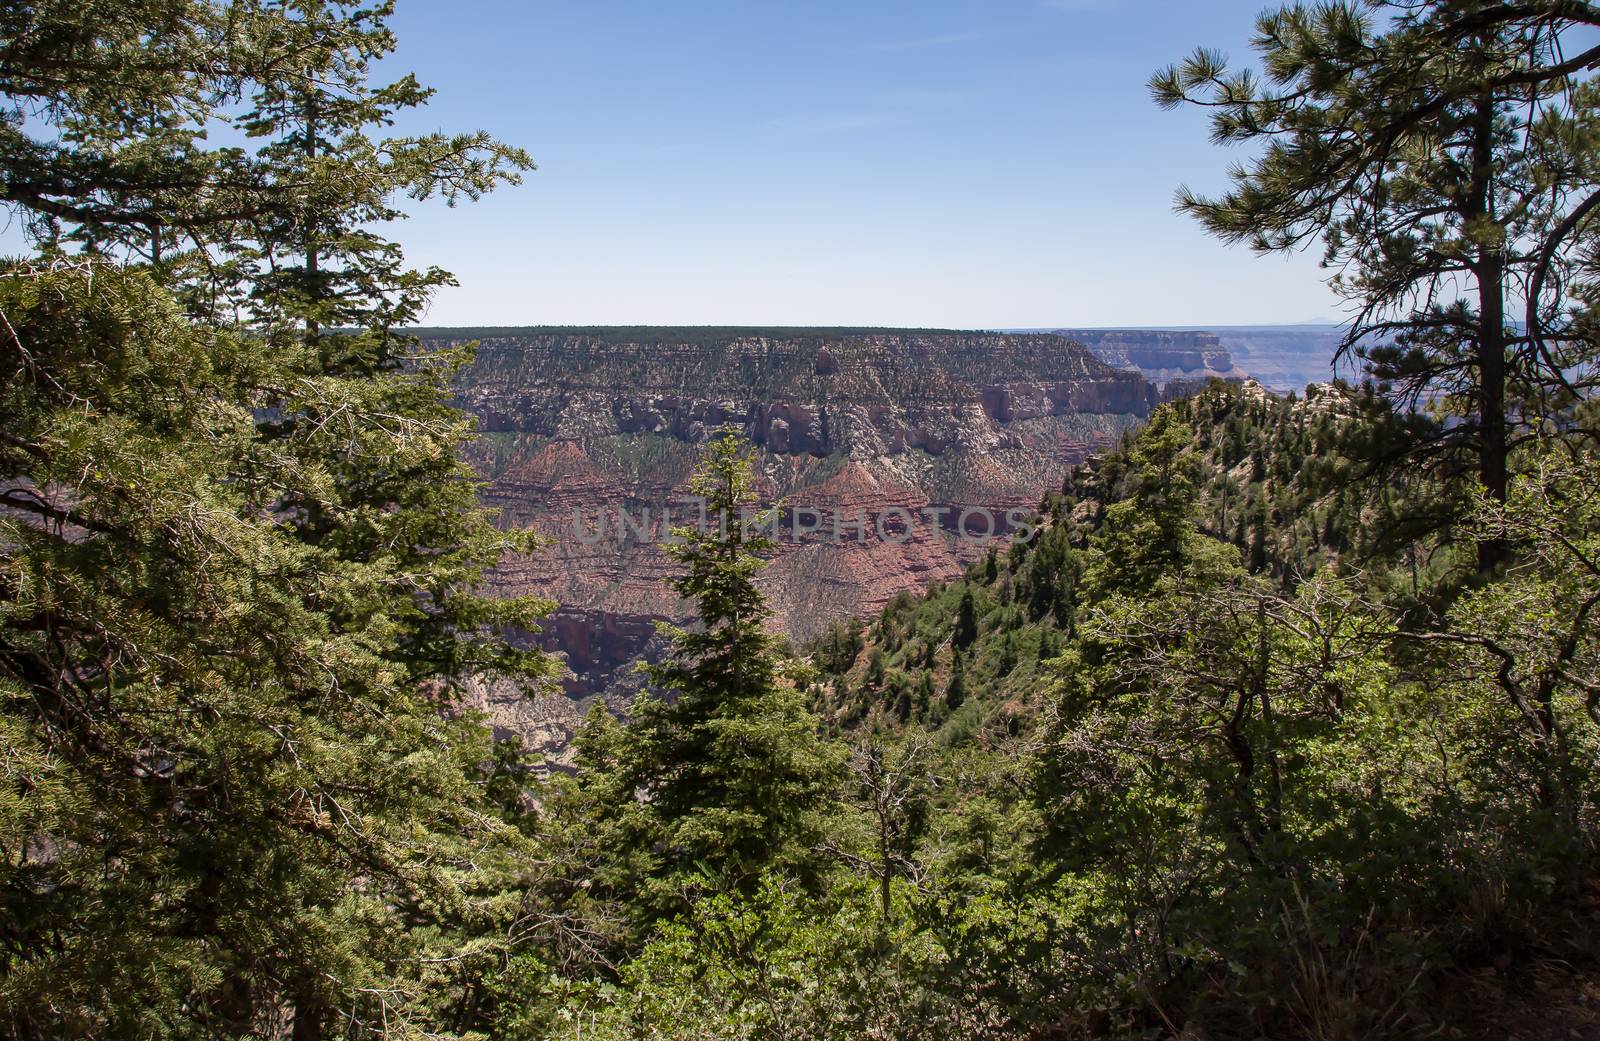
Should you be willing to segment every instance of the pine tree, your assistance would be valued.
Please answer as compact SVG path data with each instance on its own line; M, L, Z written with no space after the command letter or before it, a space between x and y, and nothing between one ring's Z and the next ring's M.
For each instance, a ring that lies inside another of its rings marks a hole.
M1600 24L1600 14L1588 5L1545 0L1529 3L1367 1L1284 7L1260 16L1255 37L1271 86L1251 72L1230 73L1220 55L1204 50L1152 79L1153 95L1166 107L1192 102L1213 108L1213 135L1221 143L1266 143L1260 156L1234 173L1234 188L1216 200L1181 191L1179 205L1219 237L1267 252L1293 250L1320 237L1326 247L1325 264L1340 271L1330 283L1359 308L1343 344L1410 403L1444 393L1464 422L1429 431L1415 447L1426 460L1444 446L1476 459L1476 478L1496 501L1504 501L1513 425L1548 409L1566 415L1596 387L1592 213L1600 206L1600 151L1595 148L1600 87L1592 77L1600 47L1578 50L1571 45ZM1505 558L1501 543L1479 543L1479 569L1492 570ZM1526 313L1513 317L1507 308L1525 300Z
M685 569L669 584L696 608L695 627L661 626L672 647L670 658L645 670L651 683L669 696L643 694L635 705L627 764L630 797L637 791L653 822L654 883L643 899L665 910L677 905L684 887L747 888L767 869L806 865L821 810L833 796L843 760L837 750L822 741L799 689L783 675L784 665L764 624L770 612L754 580L772 540L746 529L746 515L752 484L747 447L733 430L725 430L711 442L690 489L705 502L708 530L680 527L670 553Z

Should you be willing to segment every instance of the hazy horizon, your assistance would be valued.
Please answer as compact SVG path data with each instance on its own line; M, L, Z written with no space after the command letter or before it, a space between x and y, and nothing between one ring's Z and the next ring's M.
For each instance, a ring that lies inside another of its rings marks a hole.
M1273 329L1332 330L1342 327L1342 323L1331 320L1293 322L1255 322L1192 324L1115 324L1095 325L1071 322L1061 322L1034 326L998 325L948 326L827 323L737 322L592 322L423 323L411 328L428 330L472 329L619 328L778 329L852 329L919 330L958 332L1048 333L1059 330L1102 331L1211 332L1237 330Z

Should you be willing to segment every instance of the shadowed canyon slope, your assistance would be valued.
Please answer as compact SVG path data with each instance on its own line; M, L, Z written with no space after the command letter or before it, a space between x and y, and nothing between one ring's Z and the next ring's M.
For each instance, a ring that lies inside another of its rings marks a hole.
M876 329L531 328L427 330L424 338L441 343L479 339L478 358L461 380L460 401L481 420L474 461L491 483L486 500L512 523L533 525L552 540L543 553L506 563L494 577L503 592L544 594L563 605L548 631L574 671L569 693L596 694L622 680L612 672L646 650L655 617L681 617L682 607L661 581L671 565L660 546L663 510L675 507L674 524L686 520L681 498L706 433L731 422L757 445L762 497L785 505L781 546L763 578L780 629L800 639L816 633L831 620L875 609L899 593L951 578L985 549L978 541L954 537L962 509L1029 512L1072 462L1111 442L1159 399L1158 391L1139 374L1110 367L1062 336ZM972 515L967 526L980 535L987 521ZM795 526L821 529L792 538Z

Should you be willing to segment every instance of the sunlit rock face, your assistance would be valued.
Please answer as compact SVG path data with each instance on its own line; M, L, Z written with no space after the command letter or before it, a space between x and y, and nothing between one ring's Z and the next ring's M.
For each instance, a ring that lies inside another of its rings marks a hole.
M532 525L550 539L542 553L506 562L492 578L498 592L547 596L563 606L540 639L568 657L567 693L575 697L603 696L621 706L638 686L630 663L653 652L653 619L685 617L684 607L663 582L673 567L660 542L668 525L689 519L681 499L705 438L725 424L736 427L755 444L760 495L782 505L780 546L761 580L774 609L773 627L800 641L836 619L874 611L898 593L952 578L987 549L980 539L955 537L963 510L989 511L1004 539L1008 512L1028 513L1073 463L1110 444L1163 396L1144 376L1105 363L1065 336L924 330L536 328L501 330L436 330L423 335L437 344L481 341L476 360L459 381L459 401L480 420L472 460L489 483L485 499L509 524ZM980 535L988 523L969 518L970 536Z

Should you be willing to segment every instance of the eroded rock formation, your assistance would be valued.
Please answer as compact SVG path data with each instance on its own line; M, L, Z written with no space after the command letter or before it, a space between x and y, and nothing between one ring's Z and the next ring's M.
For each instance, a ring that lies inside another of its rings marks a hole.
M1227 348L1215 333L1200 331L1131 330L1125 329L1096 330L1061 330L1055 332L1086 346L1097 358L1117 368L1136 370L1160 386L1172 381L1191 387L1211 378L1242 379L1246 374L1237 367Z
M683 617L683 607L663 582L672 566L660 543L670 525L692 519L682 496L704 439L720 426L732 423L756 444L760 494L769 503L782 502L779 549L762 579L779 629L800 640L822 631L831 620L874 610L899 593L951 578L983 552L984 512L1004 537L1012 519L1031 510L1069 467L1146 415L1161 395L1145 377L1104 363L1061 335L875 330L537 329L426 332L435 342L481 341L477 359L460 381L460 401L480 418L481 437L473 448L475 463L490 482L486 499L510 524L533 525L551 540L539 554L506 562L493 578L499 591L545 595L563 605L539 640L564 654L571 671L565 691L575 699L601 695L620 707L639 685L629 665L653 648L653 619ZM524 706L512 710L501 692L486 701L495 716L554 748L576 717L558 714L533 727ZM972 538L956 537L964 518Z

